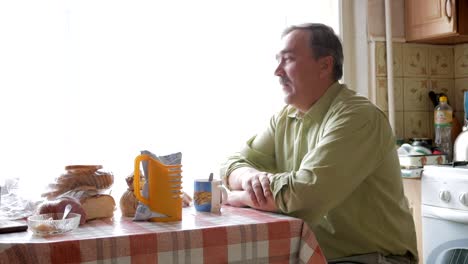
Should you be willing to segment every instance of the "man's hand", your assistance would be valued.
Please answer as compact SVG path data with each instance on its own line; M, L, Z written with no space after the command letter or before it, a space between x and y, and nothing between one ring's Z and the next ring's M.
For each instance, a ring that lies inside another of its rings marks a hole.
M256 207L265 205L267 202L267 198L272 198L272 193L270 187L270 177L274 174L259 171L253 168L246 167L242 167L237 169L233 171L229 177L229 184L232 190L244 190L250 198L252 202Z
M255 206L262 206L266 204L267 198L271 198L272 194L270 188L270 183L268 173L256 171L243 178L242 185L243 190L246 191L250 198L250 199Z

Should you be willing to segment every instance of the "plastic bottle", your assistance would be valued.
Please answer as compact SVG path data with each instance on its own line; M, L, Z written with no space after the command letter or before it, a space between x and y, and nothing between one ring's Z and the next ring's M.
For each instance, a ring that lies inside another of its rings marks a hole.
M452 145L451 141L452 123L453 110L447 102L447 97L442 95L439 99L439 104L435 107L434 114L435 136L435 143L438 148L445 154L447 158L447 162L451 162L452 158Z

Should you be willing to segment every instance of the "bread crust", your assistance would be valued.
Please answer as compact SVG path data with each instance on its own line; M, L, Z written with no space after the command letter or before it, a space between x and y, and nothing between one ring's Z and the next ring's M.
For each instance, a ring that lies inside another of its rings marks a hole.
M68 172L79 171L96 171L103 168L103 166L101 165L67 165L66 167L65 165L65 170L70 171Z

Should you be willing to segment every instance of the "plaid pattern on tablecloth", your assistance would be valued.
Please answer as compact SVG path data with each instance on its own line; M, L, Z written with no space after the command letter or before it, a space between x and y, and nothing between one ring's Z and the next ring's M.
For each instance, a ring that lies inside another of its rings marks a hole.
M302 220L283 215L263 212L245 208L238 208L225 206L220 215L195 212L194 208L184 208L182 221L169 223L135 222L128 218L119 218L91 221L70 233L45 238L33 236L30 232L0 234L0 263L192 263L327 263L313 233Z

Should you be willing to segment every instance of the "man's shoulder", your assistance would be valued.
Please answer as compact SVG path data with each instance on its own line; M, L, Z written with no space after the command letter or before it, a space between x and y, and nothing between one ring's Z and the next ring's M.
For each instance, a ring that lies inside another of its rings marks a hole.
M337 111L353 112L365 114L365 113L370 114L375 114L380 115L384 113L373 103L366 97L355 92L346 87L346 85L341 85L343 86L339 93L333 101L331 107L332 110Z
M339 102L353 104L366 104L371 103L369 99L353 90L349 89L346 84L340 84L340 89L334 101L335 102Z
M340 123L344 122L358 126L365 124L372 124L380 126L389 123L385 113L381 110L367 98L349 89L346 88L340 91L332 103L325 118L327 124Z

